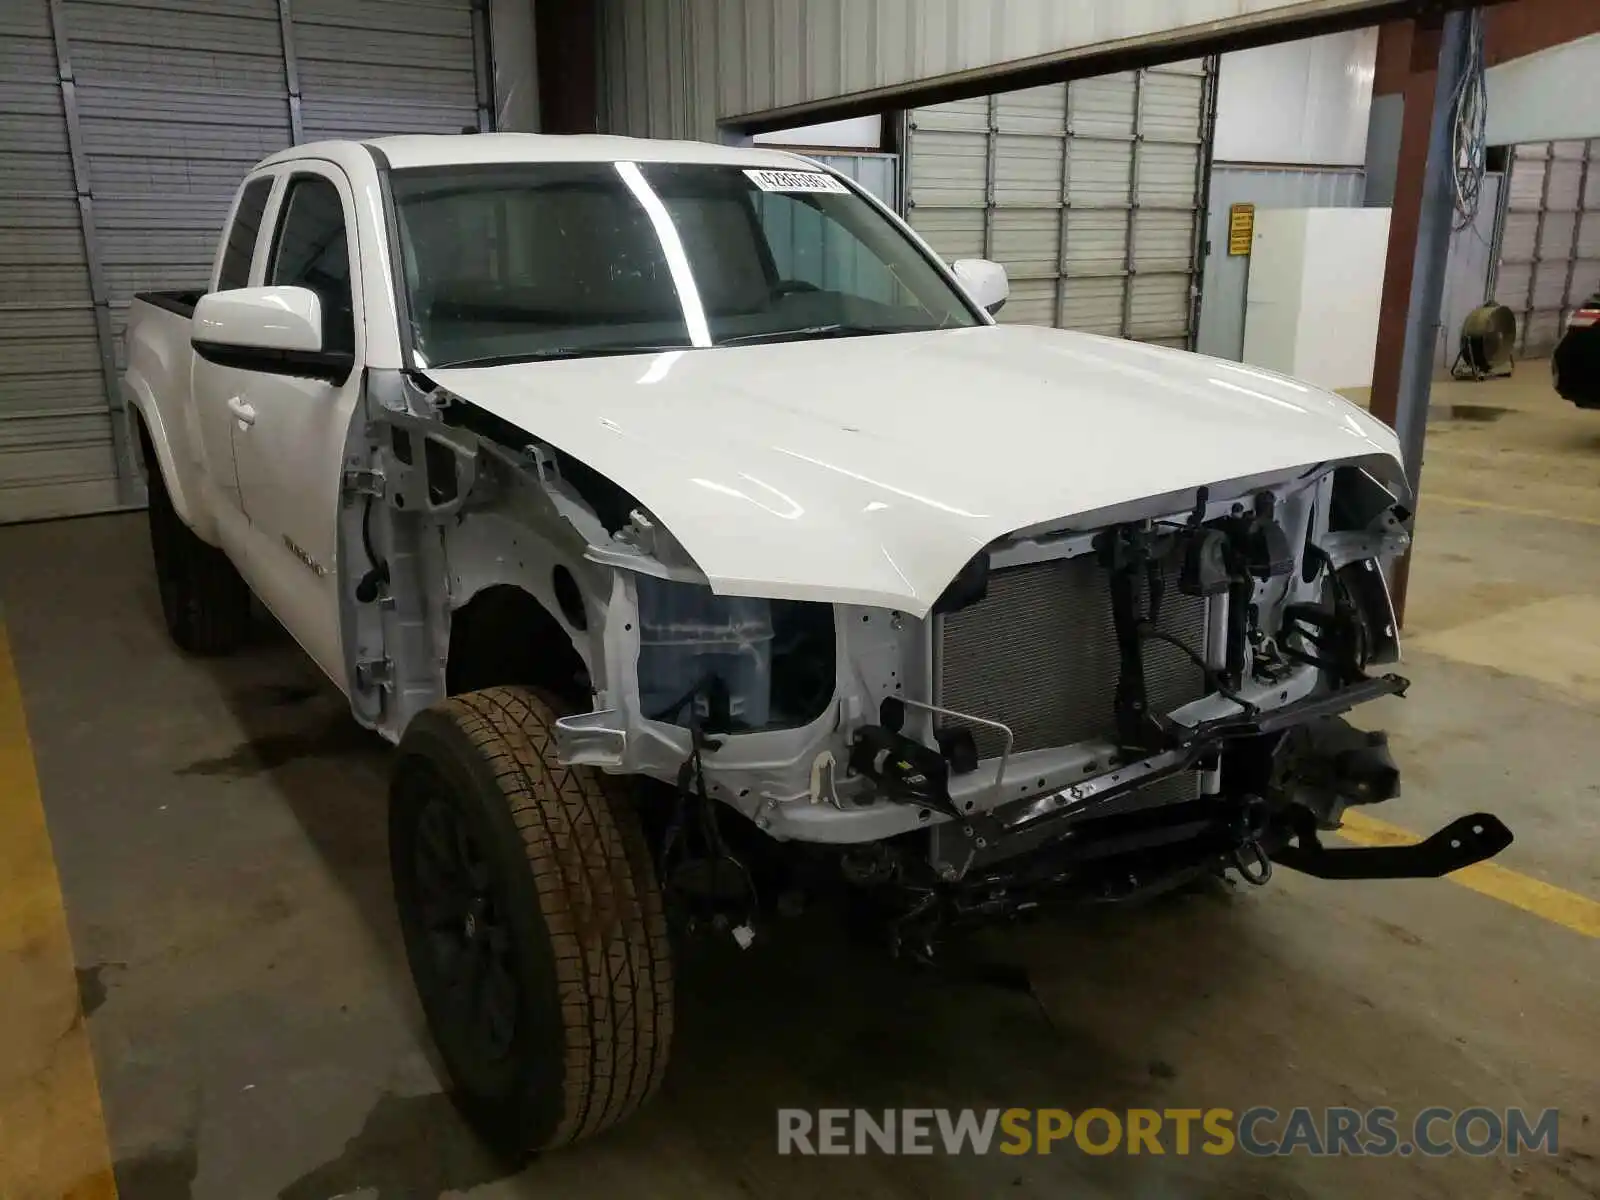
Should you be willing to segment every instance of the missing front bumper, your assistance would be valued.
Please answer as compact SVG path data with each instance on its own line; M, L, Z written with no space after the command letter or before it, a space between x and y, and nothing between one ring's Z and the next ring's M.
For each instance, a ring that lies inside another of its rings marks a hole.
M1185 856L1200 861L1237 862L1241 850L1302 872L1330 879L1415 878L1441 875L1493 856L1511 843L1510 830L1487 813L1462 818L1416 846L1328 850L1317 839L1318 828L1335 828L1346 805L1379 802L1398 793L1398 778L1381 736L1352 730L1335 716L1371 699L1404 692L1406 680L1390 675L1306 699L1269 712L1226 718L1187 728L1176 747L1082 783L942 823L929 831L929 863L937 880L953 885L971 879L1003 883L1010 876L1061 880L1085 863L1135 859L1158 847L1184 846ZM1223 761L1223 792L1130 812L1122 802L1167 780L1216 764Z

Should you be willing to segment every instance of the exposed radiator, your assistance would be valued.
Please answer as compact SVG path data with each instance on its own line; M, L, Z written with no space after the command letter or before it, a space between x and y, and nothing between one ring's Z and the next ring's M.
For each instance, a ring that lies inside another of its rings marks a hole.
M1114 696L1120 668L1107 572L1092 555L1014 567L991 572L984 600L943 618L939 641L937 704L1010 725L1014 734L1013 752L1063 746L1086 740L1115 738ZM1204 673L1177 648L1148 638L1142 648L1150 710L1161 714L1206 694ZM1198 653L1205 654L1206 600L1178 592L1174 567L1164 589L1157 628L1180 639ZM999 733L971 725L981 758L999 755L1004 742Z

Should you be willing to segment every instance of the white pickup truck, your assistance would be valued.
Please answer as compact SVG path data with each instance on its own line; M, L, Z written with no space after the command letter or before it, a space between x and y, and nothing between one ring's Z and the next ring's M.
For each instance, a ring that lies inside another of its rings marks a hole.
M457 1096L490 1138L522 1151L559 1145L605 1128L637 1107L662 1077L674 1018L668 917L749 940L782 895L829 880L868 894L892 945L921 956L948 930L1074 897L1131 898L1226 869L1263 883L1275 863L1334 879L1438 874L1498 852L1511 836L1493 816L1467 815L1414 848L1329 849L1317 840L1349 804L1389 800L1399 781L1381 735L1354 731L1337 714L1400 690L1398 634L1382 567L1407 544L1406 482L1392 431L1341 398L1252 367L1097 336L993 323L1008 286L996 263L941 260L877 199L816 162L775 151L621 139L483 135L308 144L266 159L242 182L205 293L143 293L130 314L124 396L139 420L163 613L179 647L223 653L248 633L253 592L349 699L355 719L396 743L389 828L395 891L413 975Z

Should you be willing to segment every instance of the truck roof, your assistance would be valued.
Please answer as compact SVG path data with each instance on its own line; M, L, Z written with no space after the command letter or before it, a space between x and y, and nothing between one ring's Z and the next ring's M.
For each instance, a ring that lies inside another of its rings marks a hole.
M548 135L516 133L438 135L423 134L302 144L269 157L263 165L301 158L328 157L330 149L367 146L378 149L396 169L533 162L605 162L621 160L778 168L794 168L806 165L804 158L784 151L758 147L735 147L703 142L638 138L604 135Z

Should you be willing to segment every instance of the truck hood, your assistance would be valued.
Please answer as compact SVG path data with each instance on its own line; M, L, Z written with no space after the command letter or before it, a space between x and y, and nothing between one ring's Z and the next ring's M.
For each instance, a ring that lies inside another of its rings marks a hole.
M1132 342L1037 327L985 326L965 329L427 371L445 389L578 459L632 494L684 546L718 593L876 605L922 617L955 574L980 548L1011 531L1151 497L1337 461L1364 460L1380 479L1404 489L1396 438L1390 429L1338 396L1256 368Z

